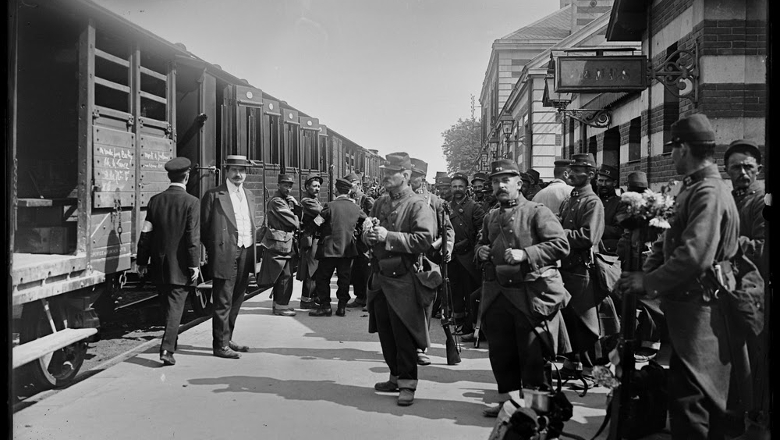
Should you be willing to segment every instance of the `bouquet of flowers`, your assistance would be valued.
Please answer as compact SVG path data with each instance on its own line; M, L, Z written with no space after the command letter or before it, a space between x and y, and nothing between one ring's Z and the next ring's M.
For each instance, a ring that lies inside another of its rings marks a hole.
M627 210L625 218L622 221L623 226L629 229L633 229L646 227L662 229L666 229L670 228L669 220L674 213L674 199L671 195L671 187L677 183L672 180L669 184L663 187L659 194L647 188L643 193L631 192L626 192L621 195L621 201L627 205Z

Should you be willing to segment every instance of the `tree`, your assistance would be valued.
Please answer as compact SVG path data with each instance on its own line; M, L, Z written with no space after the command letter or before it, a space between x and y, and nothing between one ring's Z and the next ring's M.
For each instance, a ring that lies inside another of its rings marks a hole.
M461 171L466 171L470 173L474 170L481 151L480 136L481 125L480 121L473 118L464 120L460 119L452 126L441 134L444 140L442 148L447 164L448 172Z

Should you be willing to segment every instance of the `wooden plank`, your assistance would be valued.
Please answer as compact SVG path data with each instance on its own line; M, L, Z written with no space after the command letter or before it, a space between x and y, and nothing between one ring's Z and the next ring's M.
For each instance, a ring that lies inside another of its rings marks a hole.
M109 275L131 269L131 261L130 246L128 243L127 248L128 252L123 254L106 258L94 259L92 261L93 268Z
M114 199L118 199L123 207L131 206L135 198L135 194L132 192L94 192L94 201L93 208L114 208Z
M118 147L126 149L134 150L135 142L135 133L98 126L93 126L93 141L95 146L99 145L105 148L112 147Z
M170 186L170 182L142 182L138 185L140 185L142 192L152 192L159 193L164 191Z
M133 116L129 113L125 112L115 109L101 106L97 105L94 105L95 110L99 113L99 117L103 117L115 119L125 121L127 121Z
M139 69L141 73L146 75L157 79L164 82L167 82L167 76L145 67L141 66L140 65L140 69ZM128 65L129 67L129 62Z
M97 167L94 168L95 178L95 192L112 192L116 191L125 192L132 192L135 187L135 174L133 170L117 170L109 168Z
M67 328L60 331L24 344L14 347L12 355L13 362L12 363L14 369L40 358L48 354L96 334L98 330L97 328L87 328L77 329Z
M11 276L14 285L31 282L51 277L63 275L82 270L86 268L86 259L84 255L64 255L42 254L13 253L13 266Z
M26 198L17 199L17 207L34 208L46 207L65 206L72 206L76 205L78 201L77 198L42 199Z
M117 235L115 230L111 229L105 234L101 234L92 239L92 244L93 248L99 248L122 245L131 243L131 222L127 222L127 224L123 224L123 231L121 235Z
M142 171L140 181L143 182L164 182L169 183L169 178L168 180L167 172L147 170L148 171Z
M82 269L82 273L74 273L69 278L59 281L44 283L39 280L36 282L29 282L25 281L24 284L15 284L12 291L12 304L15 306L25 304L37 300L84 288L89 288L105 281L105 275L101 272L93 271L87 272ZM86 267L86 258L82 258L83 262Z
M143 98L151 100L162 104L167 105L167 99L153 94L148 92L140 91L140 96ZM129 87L128 90L129 92Z
M95 56L122 66L127 68L129 65L129 61L113 55L102 50L95 48L94 50Z
M173 153L173 143L171 139L153 136L141 135L141 149Z
M94 81L96 85L99 85L128 94L130 93L130 87L96 76L95 75Z

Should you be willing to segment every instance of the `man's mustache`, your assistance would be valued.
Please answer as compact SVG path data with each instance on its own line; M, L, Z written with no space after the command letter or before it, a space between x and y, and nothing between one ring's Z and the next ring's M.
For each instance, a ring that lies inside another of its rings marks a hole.
M501 194L508 194L508 191L503 189L500 189L496 191L495 194L497 196Z

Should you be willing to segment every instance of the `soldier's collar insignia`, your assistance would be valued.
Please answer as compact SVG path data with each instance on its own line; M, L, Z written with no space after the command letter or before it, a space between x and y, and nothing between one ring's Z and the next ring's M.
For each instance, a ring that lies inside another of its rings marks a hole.
M503 208L508 208L512 207L517 206L518 202L518 200L516 199L511 199L505 202L501 202L500 205Z
M579 195L579 191L575 189L573 190L572 190L570 194L572 198L573 197L578 197Z

